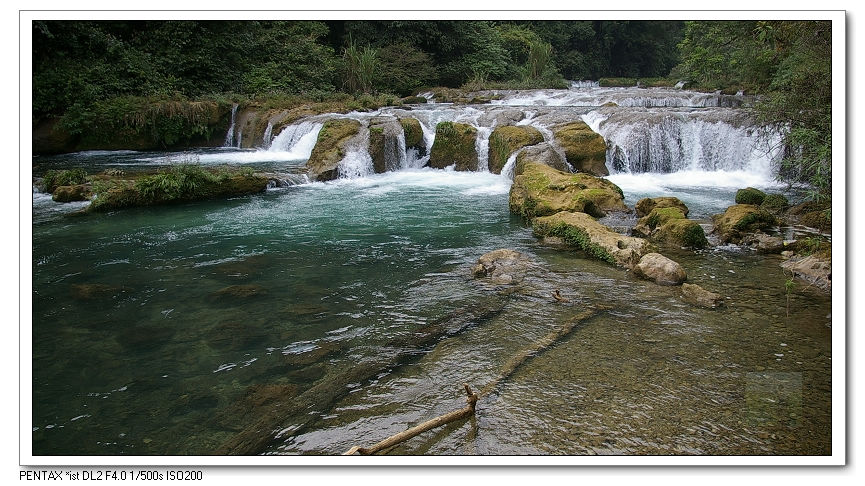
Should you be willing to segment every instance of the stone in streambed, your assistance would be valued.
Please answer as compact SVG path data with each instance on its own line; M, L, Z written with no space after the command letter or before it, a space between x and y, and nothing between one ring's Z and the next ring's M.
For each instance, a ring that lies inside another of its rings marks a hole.
M684 300L694 305L701 307L713 309L723 304L723 297L719 294L708 291L696 284L682 283L682 296Z
M605 176L610 174L606 164L606 144L603 137L591 129L586 123L580 121L570 123L556 127L553 131L556 140L563 149L568 162L579 172L585 172L597 176Z
M523 174L528 163L537 163L549 166L561 172L570 172L564 158L561 153L557 150L548 141L534 145L525 147L516 157L514 172L514 177Z
M536 128L526 125L521 126L502 126L493 130L489 137L488 159L489 171L495 174L500 174L507 160L512 153L523 147L537 144L543 142L543 136Z
M85 201L89 200L92 195L90 184L77 184L77 185L58 186L52 194L52 199L56 202L66 202Z
M685 204L679 199L675 197L657 197L653 198L644 198L638 201L635 206L635 210L637 217L641 218L650 214L653 209L657 209L674 207L679 209L684 217L687 217L689 210Z
M658 253L648 253L642 257L633 270L636 275L642 278L653 281L660 285L681 285L687 278L686 273L678 263Z
M308 176L312 181L326 181L336 179L339 174L339 164L347 153L347 143L358 134L361 126L359 121L345 118L334 118L324 123L318 135L317 141L307 162Z
M755 232L759 230L766 230L774 227L777 223L777 219L770 213L756 205L744 204L737 204L727 208L725 213L712 216L714 227L713 232L719 235L721 243L733 243L738 244L746 234Z
M211 300L246 300L268 294L267 291L263 286L252 284L247 285L230 285L210 294Z
M478 167L478 156L475 146L477 131L472 125L450 122L440 122L436 127L435 139L430 153L429 166L434 168L441 169L454 165L456 171L476 171Z
M522 281L531 265L531 261L524 255L514 250L506 249L499 249L487 253L483 255L478 259L478 263L472 268L472 275L476 278L490 278L494 284L510 284Z
M583 212L595 217L604 217L608 211L629 211L624 202L624 197L620 188L608 180L586 174L569 174L540 163L529 162L525 165L523 173L515 178L509 194L509 207L511 212L529 219L536 217L552 215L560 211Z

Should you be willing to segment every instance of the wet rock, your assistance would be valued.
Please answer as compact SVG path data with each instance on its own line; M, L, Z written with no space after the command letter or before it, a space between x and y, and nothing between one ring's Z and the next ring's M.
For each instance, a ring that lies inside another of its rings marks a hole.
M740 204L736 204L728 208L723 214L715 215L712 218L714 225L713 233L719 235L720 243L731 243L738 244L746 234L755 232L759 230L766 230L772 228L777 224L777 220L773 215L756 205Z
M681 285L687 278L686 273L678 263L658 253L648 253L641 258L639 262L633 269L634 273L638 276L645 279L653 281L660 285Z
M603 137L594 131L583 121L570 123L556 127L553 132L557 141L564 151L568 162L576 171L588 173L597 176L605 176L610 174L606 164L606 144Z
M741 243L742 245L746 245L755 249L760 253L769 254L777 254L782 252L786 247L784 240L780 237L767 235L761 232L757 232L743 236Z
M317 141L307 162L308 176L313 181L324 181L336 179L339 174L338 169L339 163L346 155L348 142L359 133L361 125L357 120L337 118L326 121L318 135Z
M246 300L265 295L269 292L263 287L256 284L248 284L246 285L232 285L221 289L210 294L212 300L220 301L225 300L229 301Z
M248 422L255 420L263 413L273 413L270 408L273 404L289 402L299 395L300 387L294 384L257 384L247 387L243 394L215 419L216 423L223 427L234 430L242 430Z
M696 284L682 283L682 296L684 300L694 305L706 308L716 308L723 304L723 297L719 294L708 291Z
M206 341L213 348L224 350L242 350L250 348L265 341L268 334L257 325L248 321L232 320L227 320L214 326L207 332Z
M607 211L629 211L624 202L624 197L620 188L608 180L586 174L568 174L543 164L529 162L525 165L524 172L515 178L510 190L509 201L510 211L529 219L540 216L547 216L562 211L583 212L595 217L604 217Z
M180 395L172 404L170 408L171 415L181 415L196 411L202 411L214 408L218 405L219 400L216 395L204 392L193 392Z
M134 351L145 351L155 349L162 346L171 340L176 331L173 328L164 326L143 325L126 328L116 338L117 342L127 349Z
M60 186L55 189L52 195L52 199L56 202L64 202L85 201L89 200L92 195L91 190L91 186L88 184L77 184L79 185Z
M111 285L94 283L92 284L72 284L70 287L71 296L75 299L84 301L107 300L113 299L130 290L123 286Z
M374 172L379 173L398 170L401 154L399 153L402 149L399 145L398 140L399 136L404 133L403 125L394 117L372 117L369 122L369 145L368 150L372 159Z
M314 349L300 353L288 353L283 355L283 362L288 365L294 367L304 367L318 363L325 359L334 355L338 354L341 349L339 343L331 341L326 341L317 344Z
M531 163L537 163L546 165L562 172L569 172L569 169L562 154L558 151L548 142L544 142L534 145L525 147L517 156L515 163L514 172L515 177L524 173L526 164Z
M423 137L423 131L420 122L414 118L400 118L399 121L403 129L406 149L415 149L420 157L425 156L429 148L426 143ZM426 99L421 97L426 103Z
M476 171L478 167L478 156L475 146L477 131L472 125L450 122L440 122L436 127L436 135L430 155L429 166L434 168L443 169L454 164L456 171Z
M793 273L794 276L803 280L823 290L831 291L831 259L820 258L820 257L813 255L805 257L794 257L782 263L781 267Z
M755 188L749 187L747 188L738 190L735 197L736 204L740 204L761 205L767 195L762 191Z
M679 199L675 197L657 197L655 198L644 198L638 201L635 207L637 217L641 218L650 214L653 209L668 208L672 207L679 209L684 217L688 217L689 210L685 204Z
M531 265L531 261L523 254L510 249L499 249L487 253L483 255L478 259L478 263L472 268L472 275L476 278L490 278L493 283L505 285L519 282L523 280L527 271Z
M831 219L826 212L827 211L814 211L803 214L799 217L799 222L801 225L816 229L820 231L827 232L831 231Z
M550 216L536 218L533 223L533 232L536 237L547 237L551 236L561 238L569 245L580 249L591 257L632 269L640 260L642 256L651 251L652 245L646 240L627 236L614 232L585 213L563 211Z
M656 242L685 247L698 248L705 248L708 244L703 228L695 221L687 219L678 206L670 206L666 207L654 207L649 214L641 218L632 230L632 235L649 238Z
M226 280L244 280L261 274L268 270L273 265L274 261L272 256L265 254L252 255L238 260L230 261L213 266L213 272L216 277Z
M490 135L489 141L488 158L489 171L496 174L500 173L510 155L517 150L523 147L537 144L543 142L543 136L536 128L526 125L521 126L502 126L494 129Z

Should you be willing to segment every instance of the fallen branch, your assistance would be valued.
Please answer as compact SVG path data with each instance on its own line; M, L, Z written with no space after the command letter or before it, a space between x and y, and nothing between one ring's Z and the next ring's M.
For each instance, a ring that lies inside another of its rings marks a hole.
M467 395L467 406L463 408L434 418L409 429L405 431L391 436L379 442L368 448L354 446L342 455L351 455L358 453L365 455L370 455L408 440L424 432L447 424L456 421L474 414L476 404L479 398L478 395L472 392L468 384L463 385Z

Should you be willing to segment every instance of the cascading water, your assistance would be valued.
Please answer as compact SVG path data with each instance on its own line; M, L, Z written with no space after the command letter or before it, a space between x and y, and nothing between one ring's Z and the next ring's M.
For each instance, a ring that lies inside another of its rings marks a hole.
M352 179L368 177L374 174L373 163L372 158L369 153L369 129L363 124L357 135L350 140L346 145L346 153L343 159L339 163L338 170L339 174L339 178Z
M269 120L263 135L263 147L267 148L271 145L272 139L272 134L273 124Z
M234 135L236 119L236 114L239 104L233 104L231 112L230 126L226 134L223 146L226 147L233 147L234 141Z
M308 159L314 147L323 124L315 121L303 121L303 122L285 127L272 141L268 150L271 152L284 152L287 159L294 160L304 160Z
M481 172L489 172L489 138L494 127L477 127L477 134L475 146L478 156L478 166L477 170Z

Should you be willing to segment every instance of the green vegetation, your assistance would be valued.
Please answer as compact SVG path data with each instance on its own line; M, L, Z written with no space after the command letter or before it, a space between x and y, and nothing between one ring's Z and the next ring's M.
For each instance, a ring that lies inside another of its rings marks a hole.
M53 193L57 187L64 186L83 184L86 182L86 173L83 169L77 168L76 169L64 170L60 171L54 170L49 170L44 174L42 184L46 193Z
M586 232L575 226L565 223L560 223L550 227L537 220L533 225L533 231L536 235L560 237L567 244L578 248L586 253L590 257L607 262L611 264L616 264L615 258L601 246L593 243Z
M779 177L786 181L807 183L811 188L810 198L818 201L831 200L831 73L831 23L827 21L696 21L686 23L684 37L679 45L682 59L672 73L693 83L688 86L706 89L744 89L748 92L763 94L754 107L756 117L763 126L775 129L783 134L784 157Z
M761 208L765 209L772 212L779 212L784 210L789 207L789 203L788 199L784 196L780 194L767 194L763 200L761 204Z

